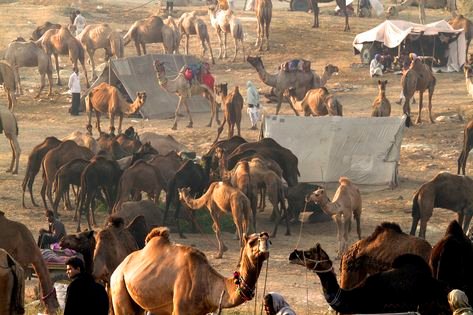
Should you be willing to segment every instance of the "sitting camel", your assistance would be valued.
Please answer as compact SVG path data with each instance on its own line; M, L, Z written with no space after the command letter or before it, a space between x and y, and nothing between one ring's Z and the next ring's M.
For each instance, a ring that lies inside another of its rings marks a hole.
M391 112L391 106L389 101L386 97L386 86L388 82L387 80L382 81L378 79L378 90L379 90L377 98L374 100L373 105L372 104L373 110L371 116L374 117L389 117Z
M0 310L0 314L17 315L25 314L24 303L25 279L25 274L24 270L18 262L4 249L0 248Z
M226 42L227 38L227 33L230 33L234 41L235 51L234 56L232 61L235 62L238 51L239 50L238 43L240 43L241 48L243 56L243 61L245 61L244 38L243 24L239 19L235 17L233 11L229 10L219 10L215 7L210 7L208 10L211 26L216 30L219 41L220 48L218 59L227 58L227 46ZM222 42L222 32L224 37Z
M289 88L284 95L289 97L291 107L298 117L302 113L306 116L323 116L327 115L336 116L342 116L343 111L343 107L340 103L337 98L329 94L328 90L324 87L320 88L315 88L308 91L307 92L303 100L298 101L296 97L295 88Z
M217 136L214 142L215 143L218 141L219 137L223 130L226 123L228 124L228 140L234 135L234 129L236 124L238 137L240 134L241 114L243 107L244 101L239 91L239 87L235 86L233 91L228 94L228 83L217 85L215 89L216 95L220 96L222 100L221 106L224 114L224 119L222 123L218 128L217 132Z
M436 79L432 72L431 68L419 59L415 59L411 64L409 70L403 74L401 80L402 92L405 97L405 101L403 107L403 113L407 115L406 124L407 128L412 125L410 117L410 100L414 95L416 91L419 91L419 103L418 107L419 109L416 123L421 123L421 115L423 104L423 94L425 90L428 90L429 105L428 103L429 117L431 123L435 123L432 117L432 97L435 89Z
M173 127L172 130L177 130L177 120L181 104L184 104L189 118L189 124L187 125L188 129L193 127L193 123L188 104L188 98L195 95L202 95L209 101L211 110L211 116L210 121L207 127L211 127L214 116L216 116L216 120L217 124L220 124L218 117L218 111L214 93L207 85L200 83L193 79L190 85L188 81L181 72L177 76L174 80L168 80L166 76L165 64L155 59L154 65L157 75L159 85L166 91L177 95L179 99L176 109Z
M13 111L17 101L15 93L16 89L16 82L15 73L12 66L8 62L4 61L0 61L0 83L3 87L7 96L8 102L8 109Z
M12 159L10 165L6 172L12 172L12 174L18 174L19 160L21 152L20 146L17 138L19 133L18 128L18 124L16 119L12 112L4 106L0 106L0 133L4 133L5 136L9 141L12 152Z
M318 243L308 250L294 250L289 257L290 263L304 266L318 276L324 292L324 296L328 304L336 311L342 314L374 314L389 313L418 312L424 315L446 315L451 313L447 299L448 289L445 284L433 278L428 264L421 257L411 254L405 254L395 258L389 270L371 275L356 287L348 290L340 288L334 271L333 263Z
M462 150L458 159L458 167L457 174L460 174L460 170L461 170L463 175L466 175L465 171L466 167L467 160L469 155L469 153L473 147L473 120L471 120L465 125L464 130L464 134L463 141Z
M86 98L86 111L88 114L88 122L87 129L90 134L92 134L92 124L91 126L92 111L95 111L97 122L97 128L100 134L101 133L100 120L101 113L108 113L110 117L110 131L112 135L115 131L114 122L115 115L119 116L118 133L119 135L121 132L122 121L124 115L130 115L136 113L144 104L146 100L146 92L137 92L135 100L133 103L128 103L123 97L117 88L104 82L102 82L91 90Z
M178 27L181 34L181 39L184 35L186 38L185 54L188 55L189 53L189 39L190 35L197 35L201 42L202 52L201 56L204 57L208 45L208 47L213 65L215 62L209 37L208 29L206 23L201 19L196 16L196 11L192 11L190 12L184 12L181 16L178 21Z
M308 201L312 201L318 204L326 214L330 215L337 225L337 236L339 243L338 255L337 258L340 258L347 249L348 235L351 229L351 216L353 215L357 225L357 230L358 238L361 239L361 231L360 222L362 207L361 195L359 190L347 177L340 177L339 181L340 185L335 194L332 203L326 193L325 189L320 188L315 191L308 197Z
M205 314L216 311L220 308L232 308L240 305L250 300L254 297L256 283L265 260L269 258L269 238L267 233L254 234L249 236L243 235L243 246L239 269L231 278L225 278L212 267L204 253L194 247L172 243L169 238L170 233L168 228L160 227L152 230L146 238L146 245L143 249L130 254L117 268L111 278L111 294L113 309L116 315L123 315L140 314L145 310L155 314L186 314L190 315Z
M221 182L214 182L209 187L205 193L200 198L195 199L190 196L190 188L179 188L179 199L183 202L192 210L197 210L205 206L208 210L213 221L213 228L215 232L218 244L218 253L216 257L218 259L222 258L223 254L227 249L221 237L221 231L219 219L221 214L226 213L231 213L236 227L236 233L240 241L241 250L244 247L243 234L247 234L250 220L251 206L250 201L247 196L237 188L232 187L229 183Z

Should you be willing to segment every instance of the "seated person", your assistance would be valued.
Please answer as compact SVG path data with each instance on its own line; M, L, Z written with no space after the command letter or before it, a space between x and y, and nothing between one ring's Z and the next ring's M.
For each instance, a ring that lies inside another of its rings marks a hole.
M464 292L460 290L456 289L453 289L448 295L448 301L451 309L453 313L453 315L473 315L473 310L469 304L468 298Z
M51 211L46 211L46 217L48 224L48 229L40 229L39 234L38 242L38 246L42 249L48 249L50 245L59 242L66 234L64 224L54 217L54 213Z
M380 54L376 54L370 64L370 75L371 77L378 76L382 76L384 67L381 62L381 56Z
M381 58L381 62L384 67L384 72L387 72L392 70L393 58L390 53L386 50L382 52Z
M296 313L292 310L290 306L280 294L273 292L269 292L264 298L263 305L264 303L264 308L266 315L296 315Z

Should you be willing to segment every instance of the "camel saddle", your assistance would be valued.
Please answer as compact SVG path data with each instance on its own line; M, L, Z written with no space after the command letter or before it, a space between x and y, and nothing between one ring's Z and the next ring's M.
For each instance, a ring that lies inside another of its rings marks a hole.
M209 89L213 90L214 86L215 79L210 72L210 67L208 63L198 63L192 64L182 66L181 71L180 71L189 82L191 85L193 80L197 80L200 84L204 84L209 87Z
M285 72L289 72L300 71L307 72L311 71L311 62L307 60L301 59L293 59L295 60L290 60L285 62L281 64L278 70L284 70Z

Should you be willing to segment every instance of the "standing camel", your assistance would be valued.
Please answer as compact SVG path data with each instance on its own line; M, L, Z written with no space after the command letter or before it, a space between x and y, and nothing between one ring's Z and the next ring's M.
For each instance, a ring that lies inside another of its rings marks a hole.
M357 225L357 230L358 238L361 239L361 231L360 222L362 207L361 195L359 190L347 177L342 177L338 180L340 184L331 203L324 189L320 188L315 191L308 197L308 201L312 201L320 206L325 213L331 216L337 225L337 235L339 243L338 258L340 258L346 250L348 246L348 235L351 229L351 216L353 215Z
M216 30L219 41L220 46L219 59L227 58L227 33L230 33L234 41L235 50L233 60L231 61L235 62L238 51L238 42L240 43L242 51L243 57L243 61L245 60L244 41L243 43L244 37L243 26L241 21L235 17L233 11L229 10L218 10L214 7L215 8L209 8L208 11L210 18L211 26ZM222 42L222 32L224 37Z
M175 22L173 18L170 16L164 20L164 24L162 29L163 43L168 43L165 45L163 44L164 48L164 52L167 54L179 54L180 37L180 33L178 25Z
M340 8L340 12L342 12L345 17L345 26L344 30L345 32L350 31L349 21L348 12L346 4L346 0L336 0L336 3L339 8Z
M36 28L32 33L31 40L36 41L41 38L43 34L47 31L51 29L59 29L61 28L61 24L53 23L46 21L46 22ZM73 21L72 20L71 25L73 24Z
M235 86L234 90L228 94L228 90L227 83L224 84L220 84L216 86L216 94L221 96L222 100L222 109L224 113L224 119L222 123L219 127L217 132L217 136L214 142L215 143L217 142L219 137L223 130L225 123L229 124L228 125L228 140L233 136L234 132L235 124L237 128L237 133L239 137L240 135L241 114L242 110L244 101L239 91L239 87Z
M0 133L4 133L10 144L12 152L12 158L10 166L7 170L7 172L12 172L12 174L18 174L19 158L20 158L21 150L17 139L18 135L18 124L16 119L12 112L5 107L0 105Z
M466 51L465 56L467 59L468 55L469 46L473 38L473 22L462 15L457 15L447 22L455 29L462 29L465 31L466 47Z
M13 315L21 315L25 313L24 306L24 299L25 281L24 270L18 262L4 249L0 248L0 314Z
M0 61L0 85L2 85L7 95L8 101L8 107L12 112L17 103L16 94L15 96L16 86L15 74L12 66L8 62L4 61Z
M38 67L38 72L40 73L41 83L39 90L35 98L39 98L45 84L45 75L47 75L49 84L49 91L48 96L52 96L52 69L51 58L39 47L33 42L24 42L14 41L8 45L8 47L5 53L5 59L12 65L17 83L17 89L21 95L23 93L20 79L19 68L24 67Z
M257 22L257 40L255 46L262 52L263 40L266 36L266 50L269 50L270 45L269 44L269 30L271 22L272 16L272 0L255 0L255 11Z
M196 11L192 11L190 12L186 12L182 14L178 21L178 27L181 34L181 39L184 35L186 38L185 54L188 55L189 45L189 39L190 35L197 35L201 42L202 50L202 56L203 58L208 47L213 65L215 62L209 37L208 29L206 23L201 19L196 16Z
M105 49L105 59L106 61L113 56L120 58L124 58L124 50L123 39L119 33L115 31L106 23L94 24L87 25L78 37L84 48L87 51L92 68L92 80L96 80L97 76L95 70L95 66L94 55L96 50L101 49Z
M159 84L163 89L169 93L176 94L179 98L175 113L174 123L172 129L173 130L177 130L177 120L181 104L184 104L189 118L189 124L187 125L188 129L193 127L193 122L187 101L189 97L196 95L202 95L210 102L211 116L209 123L206 127L211 127L214 116L216 117L217 124L221 124L218 118L218 112L216 103L214 93L209 87L194 80L190 84L181 71L174 80L168 80L166 76L165 67L164 63L160 62L159 60L155 60L154 65L157 75Z
M91 126L92 111L95 111L97 122L97 128L100 134L101 133L100 120L101 113L108 113L110 117L110 132L113 134L115 130L114 121L116 114L119 118L118 134L120 134L124 114L129 115L136 113L144 104L146 100L146 92L137 92L135 100L133 103L128 103L122 96L118 89L104 82L103 82L91 90L86 98L86 111L88 114L88 122L87 129L90 134L92 133L92 124Z
M78 39L76 39L66 27L62 27L59 29L51 29L44 33L43 35L36 43L41 45L48 56L54 55L57 75L58 79L57 84L61 86L61 82L59 72L59 66L58 55L68 55L73 64L73 68L78 68L77 61L81 63L84 74L86 78L86 83L87 89L90 85L85 65L84 49Z

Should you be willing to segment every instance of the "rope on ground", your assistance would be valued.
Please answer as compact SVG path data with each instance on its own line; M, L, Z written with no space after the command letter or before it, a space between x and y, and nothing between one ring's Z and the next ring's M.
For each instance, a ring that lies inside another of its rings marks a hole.
M154 1L155 0L151 0L147 2L136 7L126 10L123 11L123 13L129 12L137 9L147 5L148 4Z

